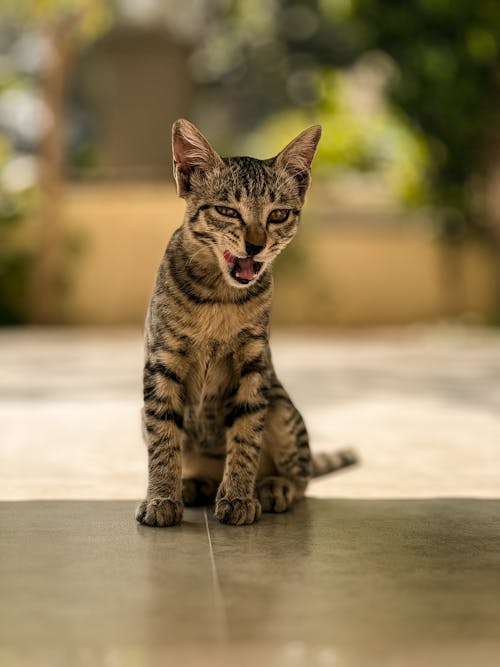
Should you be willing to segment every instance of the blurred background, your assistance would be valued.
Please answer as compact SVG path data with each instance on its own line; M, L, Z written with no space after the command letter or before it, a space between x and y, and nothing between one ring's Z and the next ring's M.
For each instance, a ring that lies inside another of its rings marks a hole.
M0 36L0 324L142 324L156 268L171 232L182 222L183 203L175 197L171 172L170 127L179 115L193 120L222 154L250 154L264 158L274 155L305 126L319 122L324 128L300 235L278 262L275 324L356 327L442 321L491 325L499 322L500 306L500 5L494 0L410 0L406 3L369 0L95 0L4 0Z

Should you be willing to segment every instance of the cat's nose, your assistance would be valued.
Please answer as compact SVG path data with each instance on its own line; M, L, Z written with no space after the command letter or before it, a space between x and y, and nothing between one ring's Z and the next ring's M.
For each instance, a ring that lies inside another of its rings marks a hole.
M247 256L254 256L258 254L263 248L263 246L256 245L246 241L245 245Z

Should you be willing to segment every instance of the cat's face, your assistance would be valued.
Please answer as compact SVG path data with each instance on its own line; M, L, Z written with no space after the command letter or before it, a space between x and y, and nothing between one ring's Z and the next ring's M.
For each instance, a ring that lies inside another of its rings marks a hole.
M299 216L310 181L310 167L321 133L320 126L313 126L302 133L274 158L263 161L248 157L221 158L196 128L189 121L181 120L174 124L173 133L174 172L179 195L186 199L188 228L194 238L201 239L212 249L225 280L233 287L244 288L254 282L290 241L297 231Z

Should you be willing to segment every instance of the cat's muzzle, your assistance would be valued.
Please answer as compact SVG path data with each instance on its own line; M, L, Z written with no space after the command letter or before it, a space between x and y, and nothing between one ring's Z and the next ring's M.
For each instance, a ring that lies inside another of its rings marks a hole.
M263 266L263 262L257 262L252 256L243 258L234 256L228 249L223 254L231 276L234 280L241 284L248 284L257 276Z

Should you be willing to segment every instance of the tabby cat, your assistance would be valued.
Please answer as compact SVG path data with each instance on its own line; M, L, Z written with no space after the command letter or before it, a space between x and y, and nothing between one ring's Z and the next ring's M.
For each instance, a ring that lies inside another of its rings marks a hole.
M272 289L271 263L296 234L301 210L310 181L310 166L321 135L320 125L307 128L274 158L263 160L246 157L221 158L195 126L186 120L177 120L173 127L174 174L179 196L186 200L186 214L182 226L173 234L159 268L145 327L145 352L143 429L149 457L149 480L146 499L137 507L136 519L148 526L171 526L181 521L184 507L215 502L215 514L221 522L234 525L251 524L264 512L284 512L303 495L312 476L326 473L354 462L350 452L311 457L305 423L274 372L269 345L269 323Z

